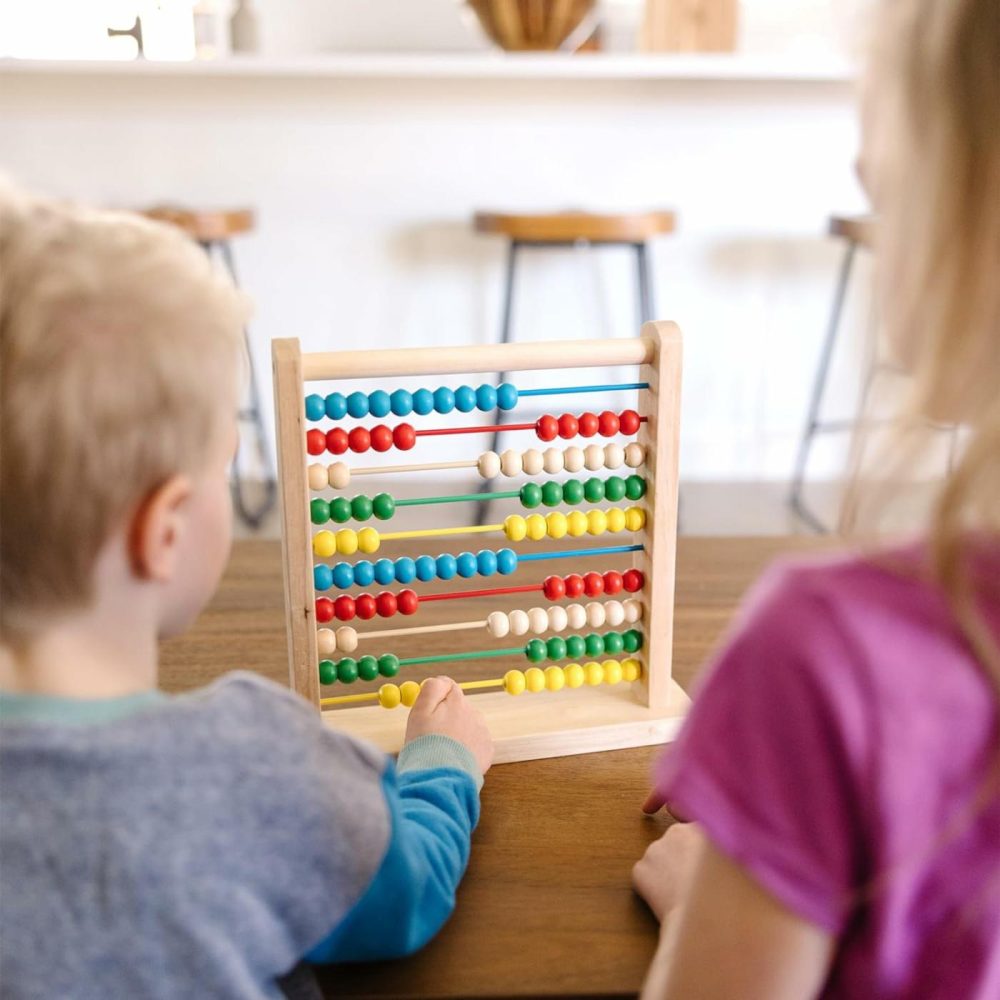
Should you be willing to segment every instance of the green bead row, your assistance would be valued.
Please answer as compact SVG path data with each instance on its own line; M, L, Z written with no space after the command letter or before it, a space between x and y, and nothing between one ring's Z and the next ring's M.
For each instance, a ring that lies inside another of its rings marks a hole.
M372 497L358 495L350 499L340 496L327 500L320 498L313 498L310 503L310 515L313 524L324 524L330 521L342 524L350 520L367 521L373 516L380 520L388 520L393 517L396 507L396 502L392 496L387 493L380 493Z
M584 481L570 479L563 482L551 480L541 484L533 482L526 483L520 488L519 497L523 507L530 509L540 506L555 507L561 504L577 505L584 502L595 503L605 501L618 502L626 498L631 501L637 501L645 495L647 488L646 480L641 476L633 474L626 477L612 476L604 480L598 477L591 477Z
M384 654L377 658L371 655L364 655L357 659L346 657L335 662L328 659L321 660L319 664L319 676L321 685L329 685L337 681L347 684L360 680L369 681L375 680L380 676L388 678L395 677L400 670L400 658L393 654Z
M618 654L624 652L633 653L641 649L643 641L642 633L634 629L630 629L624 632L609 632L602 635L595 633L585 635L553 636L546 640L539 638L532 638L526 645L524 651L526 658L531 662L536 663L548 660L575 659L599 656L605 653Z

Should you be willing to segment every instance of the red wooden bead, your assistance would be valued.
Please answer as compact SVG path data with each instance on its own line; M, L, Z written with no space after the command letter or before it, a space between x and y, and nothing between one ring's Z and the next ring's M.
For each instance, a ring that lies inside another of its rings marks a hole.
M334 616L334 603L329 598L323 597L316 599L315 606L316 617L318 622L325 623L331 621Z
M363 453L369 449L371 442L369 431L363 427L354 427L348 435L350 451L357 453Z
M641 571L634 569L629 569L623 575L623 581L624 589L631 594L640 591L644 584L644 576Z
M621 592L624 586L623 577L621 573L614 571L609 571L604 574L604 590L606 594L611 595L617 594Z
M370 441L372 449L377 452L385 452L391 449L393 442L393 434L391 429L385 425L377 425L370 430Z
M417 611L419 602L418 595L412 590L407 588L400 591L396 597L397 605L399 612L404 615L412 615Z
M355 606L356 616L363 620L369 620L376 616L377 610L377 604L376 599L370 594L364 593L359 595L355 599Z
M379 616L387 618L396 614L398 605L397 596L387 590L379 593L376 599L377 609Z
M584 581L583 577L577 574L570 574L564 578L565 596L569 598L576 598L582 596L584 592Z
M321 430L314 428L307 431L307 450L310 455L321 455L326 449L327 438Z
M615 436L619 431L619 418L613 411L605 410L599 416L599 432L602 436L609 437Z
M562 578L556 575L549 575L543 582L543 592L545 597L549 600L554 601L560 600L566 595L566 586Z
M589 412L582 413L578 419L579 429L579 434L583 437L587 438L592 437L598 433L599 427L599 420L596 414Z
M342 595L335 600L334 605L334 612L337 619L341 621L348 621L354 619L356 612L356 608L354 599L346 595Z
M558 418L558 432L560 437L564 439L571 439L577 435L579 428L578 420L573 414L565 413Z
M414 427L407 423L403 423L396 426L392 432L393 442L398 449L403 451L412 449L416 441L416 435Z
M347 432L341 428L333 428L327 432L325 440L327 450L334 454L344 454L348 449L349 441Z
M592 597L601 595L604 591L604 580L601 574L596 572L589 572L583 576L584 587L586 595Z
M634 410L629 409L622 411L619 415L619 429L622 434L630 435L634 434L638 431L640 424L640 415Z
M555 417L551 415L543 415L536 421L535 428L536 434L539 439L546 442L555 440L559 431L559 423Z

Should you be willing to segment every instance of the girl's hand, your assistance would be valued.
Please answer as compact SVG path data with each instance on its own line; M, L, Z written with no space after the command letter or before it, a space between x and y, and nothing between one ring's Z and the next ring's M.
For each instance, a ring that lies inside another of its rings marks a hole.
M465 695L462 689L450 678L441 676L428 679L422 684L421 691L409 713L404 742L408 743L420 736L433 733L448 736L463 744L472 752L482 773L486 773L491 765L494 752L493 742L483 715Z
M669 913L677 908L686 895L691 876L702 850L705 838L696 824L675 823L657 840L650 844L641 860L632 869L632 885L662 923Z
M665 806L672 817L679 822L684 823L688 822L687 818L681 815L670 807L665 797L658 789L654 787L650 791L647 796L642 805L642 811L648 815L653 815Z

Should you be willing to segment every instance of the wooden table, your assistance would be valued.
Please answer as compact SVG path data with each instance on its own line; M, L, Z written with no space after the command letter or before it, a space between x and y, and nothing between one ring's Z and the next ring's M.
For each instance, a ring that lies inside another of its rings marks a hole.
M639 810L657 750L649 748L499 766L488 775L468 873L459 890L456 914L426 950L407 960L324 969L318 974L325 991L335 996L438 997L633 996L637 991L656 944L657 923L629 887L630 867L662 831L665 820L645 818ZM187 636L162 644L161 677L165 690L180 690L204 684L228 669L251 669L286 684L287 674L279 545L275 541L238 542L218 594ZM684 538L679 544L674 655L674 674L686 689L724 628L746 588L770 560L780 553L817 546L814 539L770 538Z

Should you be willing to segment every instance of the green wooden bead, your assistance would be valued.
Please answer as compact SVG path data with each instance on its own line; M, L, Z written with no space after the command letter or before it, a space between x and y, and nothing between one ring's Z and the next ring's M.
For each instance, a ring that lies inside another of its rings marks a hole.
M605 652L612 654L616 654L621 653L624 649L624 639L621 633L613 632L609 632L604 635L604 642Z
M547 640L546 645L547 655L550 660L559 660L565 658L567 654L567 645L566 640L559 636L554 636Z
M599 477L591 477L584 483L584 495L586 500L591 503L600 502L605 496L604 483Z
M398 674L400 667L399 657L393 654L384 654L378 658L378 669L380 674L385 677L393 677Z
M588 656L597 656L604 652L604 644L603 639L598 633L590 633L585 638L585 651Z
M357 495L351 501L351 507L352 517L358 521L365 521L371 518L373 511L373 501L367 495Z
M635 652L641 648L642 644L642 634L634 629L630 629L623 633L624 649L628 652Z
M310 514L312 523L317 525L326 523L330 517L330 507L329 502L321 498L313 498L310 503Z
M542 489L537 483L530 482L524 484L520 490L519 495L522 506L529 509L538 507L542 501L543 495Z
M525 645L525 654L527 659L531 662L535 663L540 662L546 659L547 651L545 642L538 638L533 638Z
M584 489L583 485L579 480L573 479L569 479L562 484L562 496L565 503L572 505L576 505L582 502L584 495Z
M640 499L646 494L647 488L647 484L644 477L637 475L630 475L626 481L626 495L628 499L634 501Z
M377 657L370 655L366 655L359 658L357 664L357 670L359 678L365 681L371 681L376 679L379 674L379 669Z
M389 520L394 516L396 505L394 498L389 494L384 492L377 494L372 500L374 516L380 520Z
M562 503L564 493L562 484L556 481L548 481L543 484L541 491L541 495L542 503L548 507L555 507Z
M583 637L578 635L566 636L566 656L572 659L578 659L584 655L585 651L585 643Z
M321 685L329 685L334 683L337 678L336 665L329 659L320 660L319 667L319 677Z
M339 659L336 666L337 678L341 683L348 684L355 682L358 678L358 665L356 660L349 657Z
M623 499L626 495L627 489L627 485L624 479L619 476L611 476L606 481L604 485L605 498L609 501L613 502L617 502Z
M344 523L351 519L351 502L346 498L341 496L333 499L330 503L330 518L337 523Z

